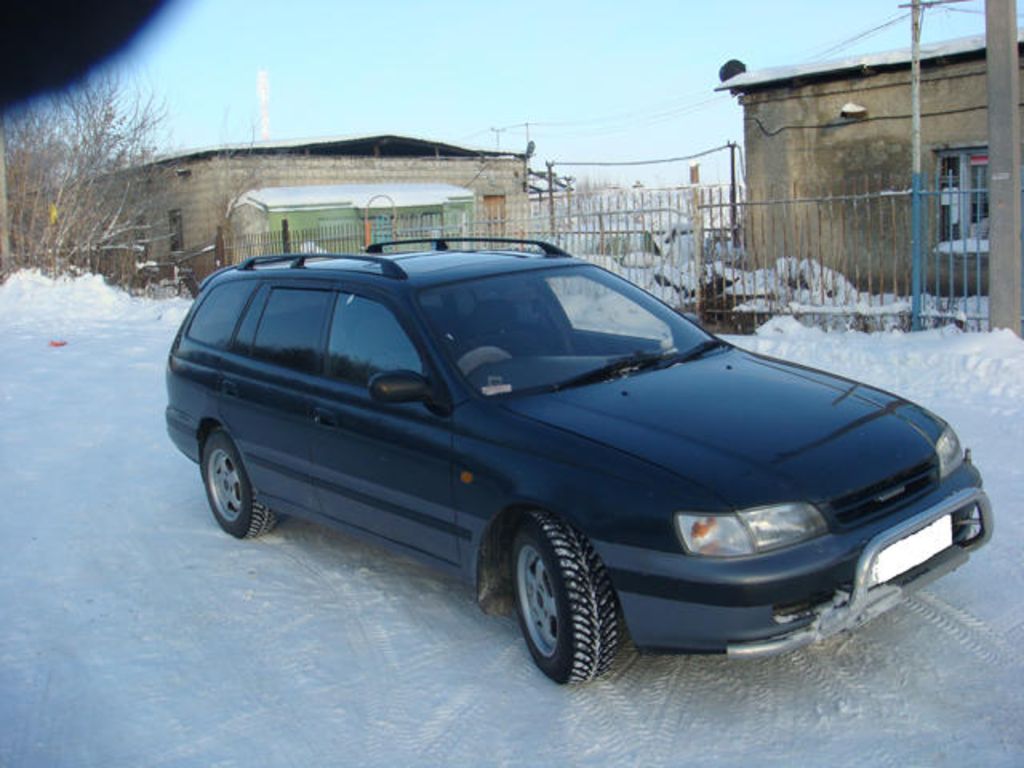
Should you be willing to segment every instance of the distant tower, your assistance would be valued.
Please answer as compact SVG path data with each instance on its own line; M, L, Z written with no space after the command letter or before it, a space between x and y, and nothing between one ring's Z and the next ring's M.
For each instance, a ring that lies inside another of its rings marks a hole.
M261 140L265 141L270 139L270 127L269 104L270 93L269 76L268 70L260 69L257 76L257 87L260 106L261 128Z

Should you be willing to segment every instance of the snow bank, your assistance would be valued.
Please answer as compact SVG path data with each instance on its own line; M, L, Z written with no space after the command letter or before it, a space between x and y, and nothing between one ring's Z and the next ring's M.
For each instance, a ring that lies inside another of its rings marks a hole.
M190 301L182 299L160 301L132 297L124 291L106 284L102 277L96 275L50 278L37 271L26 270L16 273L0 286L0 328L36 328L44 332L73 335L88 327L113 323L134 323L156 321L170 327L177 328L188 309Z
M832 333L803 325L791 317L777 317L762 325L754 337L731 337L731 341L749 350L819 367L924 401L939 404L953 396L982 402L998 398L1024 402L1024 343L1008 330L979 333L966 333L953 326L914 333L895 331L876 333L843 332Z

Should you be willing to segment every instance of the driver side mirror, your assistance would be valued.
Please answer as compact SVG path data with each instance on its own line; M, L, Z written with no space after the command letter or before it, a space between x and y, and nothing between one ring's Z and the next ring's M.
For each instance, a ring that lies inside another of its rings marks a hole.
M421 401L425 401L431 396L431 387L428 381L421 374L407 370L399 370L379 373L370 378L369 391L372 398L376 401L386 403L403 403Z

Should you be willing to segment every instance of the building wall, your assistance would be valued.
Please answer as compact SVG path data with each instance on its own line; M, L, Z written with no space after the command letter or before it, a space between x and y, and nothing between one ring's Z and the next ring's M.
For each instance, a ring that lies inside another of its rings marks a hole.
M760 198L768 190L800 190L811 195L878 178L899 178L909 183L911 166L910 69L859 76L838 81L800 85L788 84L743 95L747 188ZM922 118L922 170L929 178L934 174L939 151L954 148L987 145L987 96L984 60L945 64L925 62L922 68L921 104ZM868 108L868 117L858 120L840 118L841 107L851 101Z
M758 202L816 198L829 199L748 207L745 228L753 235L755 258L766 263L784 255L810 258L843 272L862 289L869 289L866 280L855 275L868 273L887 287L897 285L909 268L910 232L910 196L897 195L888 200L853 198L890 190L909 190L911 174L911 139L910 68L862 75L829 82L784 84L744 94L740 100L744 110L747 199ZM984 59L957 62L926 61L922 63L922 170L926 189L934 189L941 152L987 145L987 92ZM938 238L937 196L928 200L929 250ZM848 101L868 109L864 119L842 118L839 112Z
M162 196L161 208L150 211L149 218L156 231L169 227L169 211L181 210L183 250L190 251L212 243L218 226L225 225L232 202L244 192L261 187L341 184L444 183L474 190L476 209L483 210L484 196L505 195L508 218L525 219L528 215L528 197L524 190L524 164L519 158L387 158L272 155L259 156L239 154L178 162ZM169 254L169 240L159 239L152 246L153 259L161 260Z

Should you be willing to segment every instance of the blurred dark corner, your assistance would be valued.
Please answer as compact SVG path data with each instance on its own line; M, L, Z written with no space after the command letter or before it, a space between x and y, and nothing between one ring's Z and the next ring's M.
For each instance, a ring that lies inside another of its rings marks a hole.
M3 35L0 44L0 111L33 95L69 85L130 41L164 4L164 0L59 0L53 2L15 0L6 4L1 14Z

